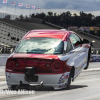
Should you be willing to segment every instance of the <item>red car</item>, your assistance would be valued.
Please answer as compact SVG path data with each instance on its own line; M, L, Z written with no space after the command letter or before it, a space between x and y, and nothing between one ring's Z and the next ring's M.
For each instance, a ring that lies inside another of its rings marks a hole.
M31 85L35 85L50 86L56 89L63 88L70 88L71 80L71 78L73 82L74 80L79 74L83 69L87 69L89 64L90 57L91 47L88 40L84 39L82 39L79 35L74 32L65 30L33 30L29 32L21 39L13 54L11 54L7 61L6 66L6 76L7 84L9 88L15 88L19 86L25 86L27 87Z

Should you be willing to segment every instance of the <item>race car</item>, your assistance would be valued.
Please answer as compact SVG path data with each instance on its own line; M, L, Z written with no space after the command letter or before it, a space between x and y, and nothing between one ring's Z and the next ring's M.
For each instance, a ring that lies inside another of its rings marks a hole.
M83 69L87 69L89 65L90 58L91 52L91 47L89 41L85 39L83 39L76 33L72 31L64 30L59 30L47 29L49 30L44 29L42 30L32 30L27 33L20 41L17 46L15 50L9 57L7 60L6 65L6 79L8 87L9 88L17 88L20 86L24 86L26 87L39 85L44 86L49 86L54 88L55 89L61 89L63 88L70 89L71 81L75 81L74 80L80 73Z

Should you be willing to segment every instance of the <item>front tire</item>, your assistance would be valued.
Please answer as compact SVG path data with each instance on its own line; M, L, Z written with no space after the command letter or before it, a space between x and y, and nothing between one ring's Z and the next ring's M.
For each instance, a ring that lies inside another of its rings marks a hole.
M70 89L71 81L71 71L68 78L67 87L65 88L69 90Z
M84 70L88 69L90 59L91 53L91 49L90 47L88 54L88 58L86 68L85 66Z

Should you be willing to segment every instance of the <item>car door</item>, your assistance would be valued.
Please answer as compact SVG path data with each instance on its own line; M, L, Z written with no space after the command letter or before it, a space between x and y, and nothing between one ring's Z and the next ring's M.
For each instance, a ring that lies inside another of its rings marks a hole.
M85 67L87 63L86 64L87 60L87 52L85 48L81 46L83 45L81 44L80 44L82 40L77 34L73 33L72 33L69 38L72 44L72 45L74 49L70 52L73 52L73 58L75 59L73 59L75 70L75 74L74 78L76 78L82 70L83 68L84 70L84 66Z

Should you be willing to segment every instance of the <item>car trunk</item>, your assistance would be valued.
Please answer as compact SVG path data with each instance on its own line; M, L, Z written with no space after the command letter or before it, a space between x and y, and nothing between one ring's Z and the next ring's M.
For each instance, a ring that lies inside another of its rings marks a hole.
M34 67L35 69L35 73L52 73L50 72L55 71L53 65L54 67L54 63L58 63L59 62L58 57L57 55L52 55L38 54L16 54L12 57L13 65L13 70L19 72L25 72L25 68L28 67Z

